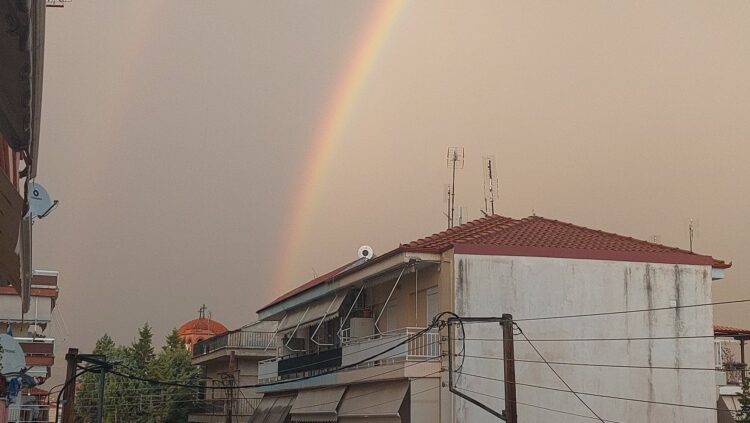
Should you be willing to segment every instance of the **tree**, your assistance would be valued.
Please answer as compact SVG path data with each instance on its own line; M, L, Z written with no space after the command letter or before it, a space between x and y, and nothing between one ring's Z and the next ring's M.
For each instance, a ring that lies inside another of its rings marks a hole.
M147 321L138 331L138 339L131 346L131 352L135 360L138 360L145 364L149 363L154 357L154 349L152 343L153 334L150 326Z
M156 359L151 362L150 374L157 379L188 385L197 385L200 381L201 369L191 364L191 356L180 339L178 344L171 335L167 339L167 343ZM159 405L154 411L156 416L160 417L159 421L174 423L187 421L188 414L195 409L198 390L194 388L180 387L164 387L162 393L162 400Z
M750 422L750 378L746 377L743 377L742 386L742 390L739 396L740 409L737 412L735 416L735 421L745 423Z
M187 414L196 408L197 389L158 385L119 376L111 373L107 375L105 390L105 421L109 423L134 422L187 423ZM116 345L112 338L105 334L97 341L93 353L106 356L107 361L115 364L115 368L121 372L153 379L189 384L198 384L200 380L200 368L191 364L191 357L178 333L174 329L165 340L165 344L156 356L152 343L153 333L147 322L138 331L138 338L129 346ZM81 379L82 385L78 392L76 406L77 421L91 423L95 421L98 398L99 374L87 373Z
M185 345L184 340L176 328L173 328L172 332L167 336L165 345L163 346L163 350L180 349L185 350Z

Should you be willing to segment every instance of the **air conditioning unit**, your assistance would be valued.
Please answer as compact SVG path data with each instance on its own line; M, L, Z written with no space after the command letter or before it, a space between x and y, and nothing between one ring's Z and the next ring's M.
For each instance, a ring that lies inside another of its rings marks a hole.
M350 319L351 337L354 338L361 338L368 337L374 335L374 322L372 318L356 318L354 317Z

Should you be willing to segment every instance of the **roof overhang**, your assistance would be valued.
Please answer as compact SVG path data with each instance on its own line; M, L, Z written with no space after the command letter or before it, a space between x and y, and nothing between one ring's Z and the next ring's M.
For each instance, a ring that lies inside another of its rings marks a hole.
M674 252L655 252L621 251L562 248L494 245L490 244L466 244L454 245L455 254L539 257L573 259L581 259L638 262L648 263L675 264L710 266L718 271L723 268L714 267L715 261L712 257L690 253ZM724 272L716 272L717 277Z
M395 273L400 272L407 265L406 272L410 272L415 269L441 262L441 255L436 253L413 252L393 250L397 253L392 253L381 259L375 258L353 269L341 273L330 280L312 287L293 296L265 307L257 312L259 320L280 320L289 311L345 288L360 286L364 283L375 284L385 280L393 279Z

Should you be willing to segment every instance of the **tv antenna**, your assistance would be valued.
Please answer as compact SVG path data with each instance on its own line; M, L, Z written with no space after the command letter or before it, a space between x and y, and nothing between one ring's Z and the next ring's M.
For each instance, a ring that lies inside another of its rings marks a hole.
M495 211L494 204L496 199L499 199L499 187L497 175L495 167L495 156L483 156L484 180L484 198L485 206L483 214L488 215L494 215Z
M447 167L452 171L452 182L450 186L448 212L448 227L450 228L454 226L455 203L455 178L457 169L463 169L464 165L464 147L449 147L447 154Z

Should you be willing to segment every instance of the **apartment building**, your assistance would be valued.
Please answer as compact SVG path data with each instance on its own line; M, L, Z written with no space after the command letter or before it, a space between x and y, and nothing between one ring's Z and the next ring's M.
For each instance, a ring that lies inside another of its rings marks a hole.
M35 387L25 389L14 404L10 405L8 411L8 422L44 421L48 408L46 391L40 388L52 375L52 371L55 361L55 339L52 334L53 314L59 294L58 271L34 271L30 287L30 308L26 313L22 313L22 300L13 287L0 287L0 332L5 333L12 333L24 352L27 370L26 375L33 377L36 383Z
M314 279L281 296L257 312L262 321L277 321L275 340L276 357L259 363L260 392L264 394L251 422L467 422L495 422L497 418L449 390L446 332L425 329L436 314L447 310L466 317L498 316L509 312L528 339L560 341L539 343L536 347L548 361L593 364L608 363L612 366L558 366L555 371L575 389L594 395L583 396L588 406L604 419L618 421L699 422L716 420L717 393L714 373L679 370L683 367L714 367L711 307L679 307L711 302L711 282L723 278L729 264L709 256L535 216L519 220L493 215L405 244L373 258L361 258ZM502 329L495 323L465 325L462 340L454 342L458 370L453 374L454 389L500 413L504 410ZM518 421L576 422L595 415L567 390L528 343L515 343ZM594 317L529 320L537 318L611 311L635 311ZM692 405L706 409L660 405L665 403ZM573 342L596 338L600 342ZM650 367L670 367L674 370L658 370Z
M0 286L13 286L22 297L24 312L29 307L30 293L28 288L31 277L31 215L28 211L28 195L27 188L31 180L36 177L42 94L45 16L45 2L41 0L23 1L0 1L0 58L0 146Z
M258 383L258 362L276 356L276 351L273 342L277 322L255 322L234 330L225 332L197 342L192 347L192 364L202 366L205 385L216 387L245 386ZM247 421L253 414L261 399L262 395L252 388L240 388L229 391L224 389L205 389L200 410L189 415L188 421L192 423L223 423L227 421Z

